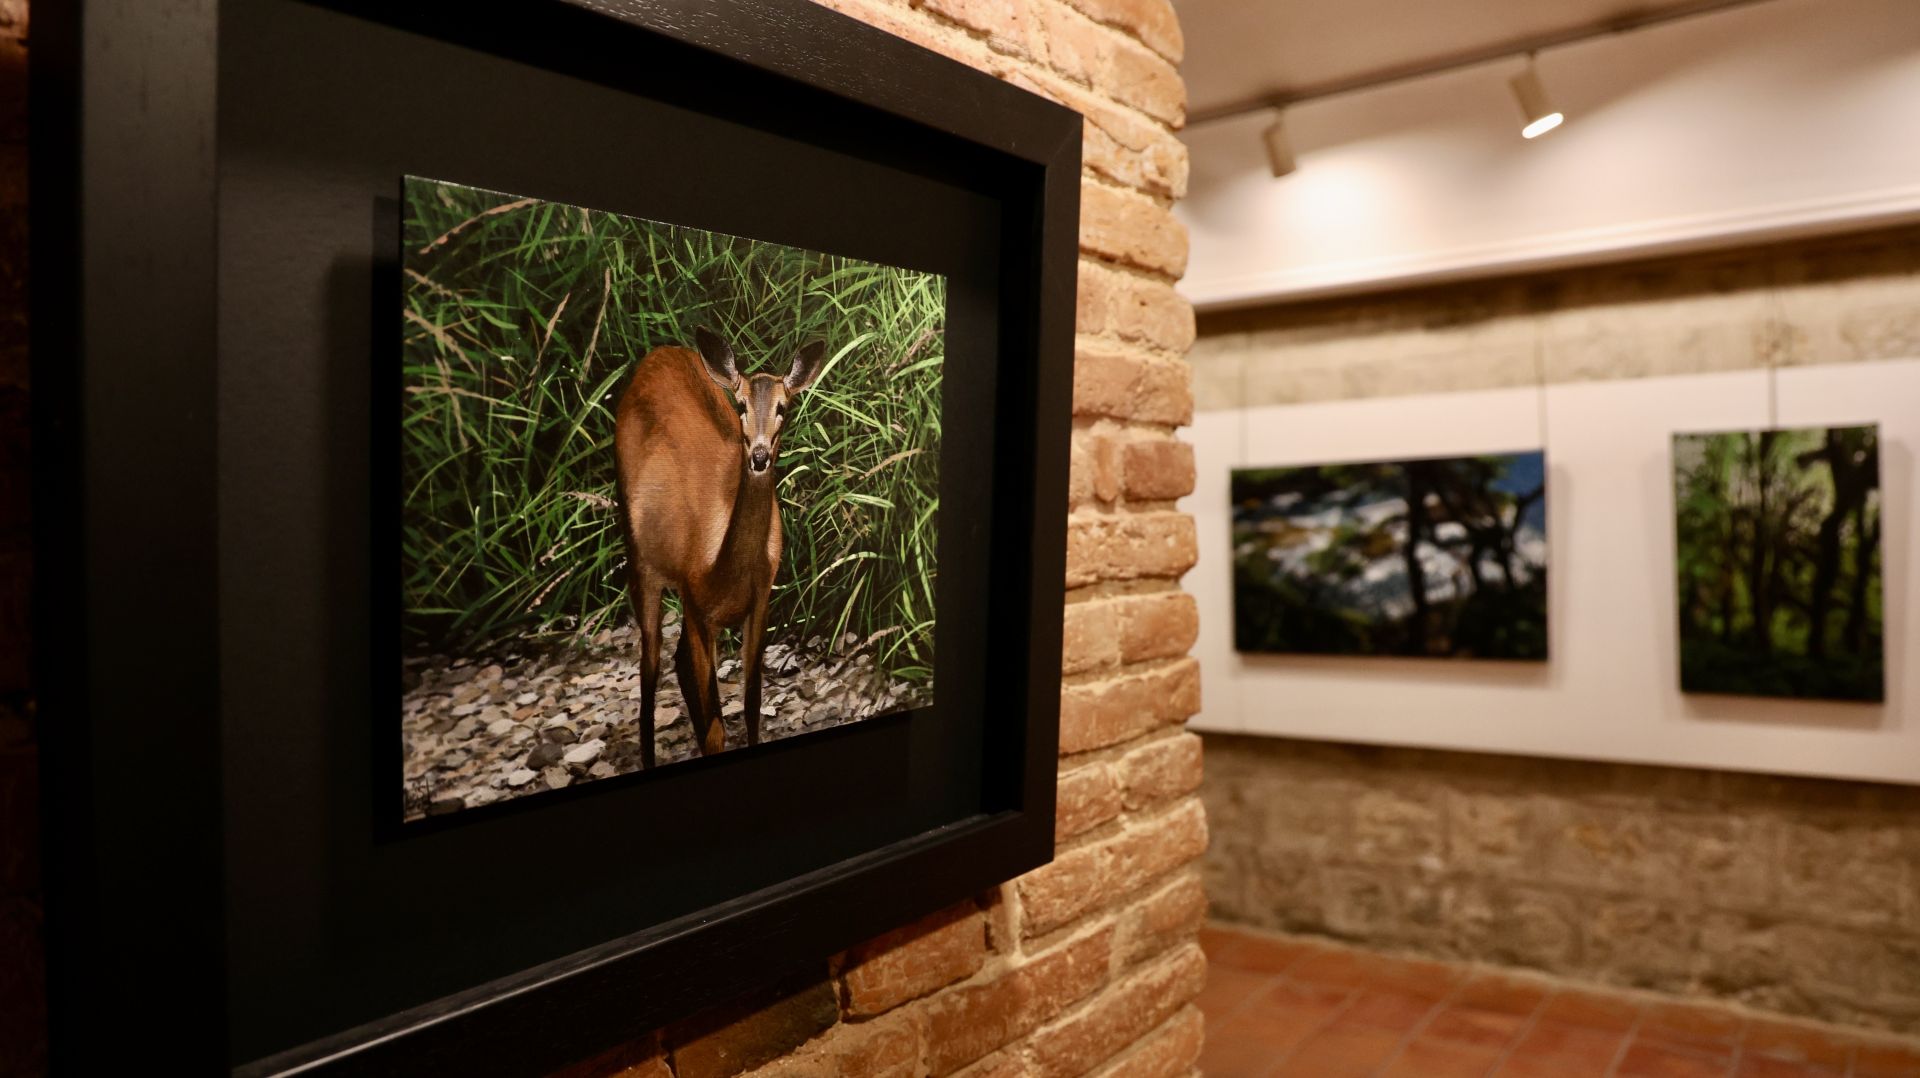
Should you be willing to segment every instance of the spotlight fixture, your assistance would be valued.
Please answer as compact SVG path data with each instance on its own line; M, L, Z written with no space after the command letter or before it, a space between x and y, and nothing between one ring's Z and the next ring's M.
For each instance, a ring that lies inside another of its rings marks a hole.
M1527 58L1527 67L1509 82L1523 117L1523 138L1533 139L1561 125L1564 120L1563 114L1551 105L1530 52Z
M1275 109L1272 121L1264 130L1262 134L1272 174L1276 178L1284 177L1295 170L1296 163L1292 148L1286 132L1284 110Z

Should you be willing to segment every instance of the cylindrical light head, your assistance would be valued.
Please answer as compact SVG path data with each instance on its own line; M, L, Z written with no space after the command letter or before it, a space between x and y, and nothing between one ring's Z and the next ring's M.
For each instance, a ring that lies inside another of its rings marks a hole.
M1530 57L1527 67L1509 82L1523 117L1522 137L1532 139L1559 126L1564 120L1563 114L1551 104L1533 62Z
M1262 134L1272 174L1276 178L1283 177L1294 171L1296 164L1290 141L1287 136L1284 119L1284 112L1275 109L1274 117Z

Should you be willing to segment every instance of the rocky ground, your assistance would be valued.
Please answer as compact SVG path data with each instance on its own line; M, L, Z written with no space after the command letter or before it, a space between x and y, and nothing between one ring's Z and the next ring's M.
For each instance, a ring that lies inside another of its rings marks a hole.
M421 656L404 659L403 722L405 818L411 820L640 770L638 631L630 625L603 632L584 645L555 650L476 657ZM799 644L769 644L765 653L761 737L770 741L924 705L932 698L927 686L889 679L875 668L874 641L848 634L834 642L815 636ZM655 710L656 767L688 758L697 753L671 660L680 626L672 620L663 629L661 675ZM718 670L728 751L746 745L740 663L723 650Z

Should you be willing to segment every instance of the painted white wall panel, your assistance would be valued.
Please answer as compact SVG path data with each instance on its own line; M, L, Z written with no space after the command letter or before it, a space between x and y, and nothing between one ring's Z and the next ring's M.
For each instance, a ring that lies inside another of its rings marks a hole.
M1237 411L1199 412L1185 434L1194 446L1196 475L1195 492L1179 504L1181 509L1194 515L1202 552L1198 564L1182 583L1195 597L1200 612L1199 631L1194 653L1200 662L1202 711L1188 721L1191 728L1232 732L1241 728L1236 655L1233 648L1231 573L1226 536L1230 533L1229 481L1231 468L1241 459L1244 414Z
M1914 527L1915 446L1920 446L1920 359L1877 363L1556 385L1550 387L1280 406L1201 413L1192 429L1200 484L1182 507L1196 516L1202 558L1188 582L1200 602L1203 708L1195 727L1297 737L1920 783L1920 630L1911 613L1920 603L1920 530ZM1233 650L1227 472L1233 467L1468 453L1540 446L1547 452L1551 659L1544 664L1235 654ZM1670 442L1676 431L1759 428L1776 415L1781 425L1881 423L1888 699L1881 705L1687 695L1678 691Z

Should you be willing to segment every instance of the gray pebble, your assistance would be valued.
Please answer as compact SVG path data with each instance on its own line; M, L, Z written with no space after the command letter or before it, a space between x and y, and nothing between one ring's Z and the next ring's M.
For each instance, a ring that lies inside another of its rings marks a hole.
M606 742L597 739L584 742L565 754L562 761L570 766L585 767L597 759L605 747Z

